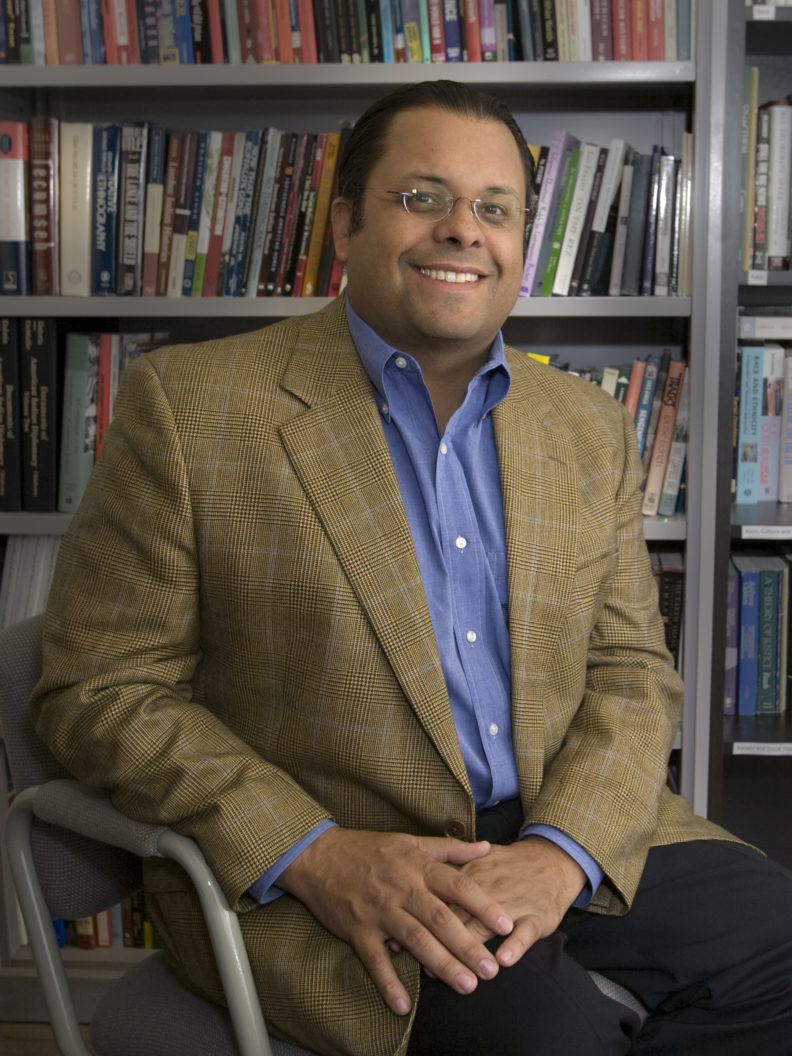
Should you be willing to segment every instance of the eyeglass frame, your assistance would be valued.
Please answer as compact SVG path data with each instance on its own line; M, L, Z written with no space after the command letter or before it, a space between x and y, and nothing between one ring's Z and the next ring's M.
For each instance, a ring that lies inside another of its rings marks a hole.
M417 187L409 190L383 190L369 187L365 189L380 193L401 196L404 209L409 216L425 220L430 223L440 223L452 214L458 202L463 199L469 202L470 210L476 221L487 229L497 230L499 227L480 217L476 207L477 203L484 203L488 200L484 198L473 198L464 195L454 196L448 191L448 208L445 214L434 218L417 213L411 212L407 204L408 197L417 193ZM525 216L525 226L524 241L526 248L530 234L534 211L532 207L519 207ZM519 198L511 192L506 193L519 202ZM502 230L509 230L507 226Z

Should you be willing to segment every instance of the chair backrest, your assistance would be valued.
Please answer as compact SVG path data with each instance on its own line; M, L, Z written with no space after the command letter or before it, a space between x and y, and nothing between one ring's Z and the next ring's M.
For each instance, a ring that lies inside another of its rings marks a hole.
M141 864L137 856L38 820L34 822L32 843L36 866L46 900L53 916L69 919L90 915L115 904L141 886ZM43 617L33 616L0 631L0 720L14 789L18 791L53 779L72 776L55 758L37 735L29 714L28 702L41 671L41 645Z

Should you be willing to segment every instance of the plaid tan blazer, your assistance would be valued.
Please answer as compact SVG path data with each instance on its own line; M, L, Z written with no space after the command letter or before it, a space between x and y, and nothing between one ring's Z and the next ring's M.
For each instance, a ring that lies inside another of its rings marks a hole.
M340 300L323 311L242 336L148 354L126 371L111 426L85 498L64 540L46 621L45 672L31 704L38 729L67 767L84 780L112 788L115 804L132 817L169 824L197 838L243 924L267 1018L278 1033L322 1053L385 1056L405 1050L407 1024L388 1013L350 948L327 933L291 896L259 908L244 892L295 841L328 815L344 826L429 833L473 832L474 804L459 748L406 517L368 379L358 361ZM514 737L526 820L558 826L585 847L606 871L593 911L623 913L633 896L650 844L726 835L694 815L663 786L667 758L676 730L681 687L669 661L643 536L634 428L619 404L597 388L510 351L512 391L494 415L507 533ZM209 996L220 996L195 901L176 866L153 862L146 887L163 942L186 981ZM404 953L394 958L409 989L417 995L418 966Z

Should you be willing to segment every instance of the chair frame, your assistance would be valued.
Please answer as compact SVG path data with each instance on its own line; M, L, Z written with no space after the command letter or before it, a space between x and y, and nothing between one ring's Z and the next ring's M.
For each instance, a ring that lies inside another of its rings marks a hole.
M272 1056L272 1051L236 913L230 907L196 842L164 826L145 824L128 819L113 807L108 794L73 780L60 779L29 787L17 794L9 810L5 832L5 843L11 871L57 1043L64 1056L93 1056L83 1040L48 907L36 871L31 842L32 826L36 818L136 854L141 858L162 857L173 859L186 871L195 886L204 913L241 1056Z

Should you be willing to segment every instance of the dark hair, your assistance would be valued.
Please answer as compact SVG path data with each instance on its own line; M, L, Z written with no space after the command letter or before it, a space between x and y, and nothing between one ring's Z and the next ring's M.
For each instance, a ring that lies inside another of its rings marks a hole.
M534 206L533 182L534 164L524 136L507 105L489 95L460 82L440 79L402 86L372 104L355 123L350 135L339 166L338 182L339 194L352 202L351 233L357 231L362 224L363 198L371 171L385 152L387 136L394 117L404 110L434 107L475 119L500 121L508 128L516 142L524 167L527 189L526 206L532 210L527 216L530 222Z

